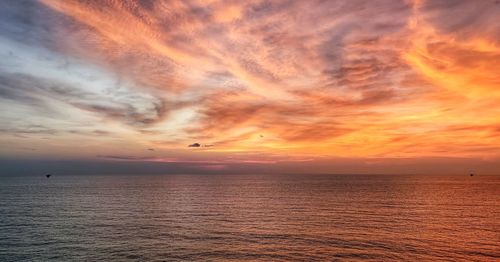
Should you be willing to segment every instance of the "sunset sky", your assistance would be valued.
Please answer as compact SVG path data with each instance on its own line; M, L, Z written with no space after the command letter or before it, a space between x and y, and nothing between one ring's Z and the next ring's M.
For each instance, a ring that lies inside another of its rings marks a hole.
M46 163L59 170L83 169L89 172L104 170L165 173L187 172L356 173L458 173L479 172L495 174L500 168L500 5L499 0L365 1L221 1L217 0L167 1L122 1L6 0L0 2L0 161L5 168L0 172L28 172L25 165L42 166Z

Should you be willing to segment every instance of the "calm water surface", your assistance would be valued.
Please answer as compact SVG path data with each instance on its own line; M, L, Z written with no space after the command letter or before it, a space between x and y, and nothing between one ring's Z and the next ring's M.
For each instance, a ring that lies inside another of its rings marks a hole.
M350 176L328 175L175 175L153 176L71 176L56 175L48 179L44 177L0 177L0 261L192 261L251 260L278 261L353 261L362 260L385 261L437 261L500 261L500 176Z

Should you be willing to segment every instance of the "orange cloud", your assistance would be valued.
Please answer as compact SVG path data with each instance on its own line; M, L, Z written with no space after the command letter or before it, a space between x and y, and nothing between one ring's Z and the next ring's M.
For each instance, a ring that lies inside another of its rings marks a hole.
M98 121L118 137L101 146L108 156L128 141L135 141L127 150L155 148L155 154L164 154L164 150L174 150L183 157L201 154L206 160L218 154L225 155L251 153L237 161L268 161L285 156L306 159L328 157L353 157L370 158L467 157L488 158L500 156L500 137L498 132L500 109L499 40L491 23L495 14L486 3L473 5L462 3L453 6L426 1L374 3L369 1L178 1L144 3L131 1L71 1L41 0L44 5L65 19L51 19L51 35L55 40L54 52L81 59L102 68L110 78L116 79L116 85L100 89L113 94L124 92L146 94L149 100L136 105L135 95L122 99L92 103L87 100L44 92L37 92L42 96L49 96L73 109L103 116ZM1 90L12 100L28 101L31 97L18 90ZM467 14L463 21L442 18L447 10ZM214 145L195 151L185 147L196 142ZM154 159L171 159L171 155L157 155ZM468 23L477 28L484 25L484 29L472 30ZM225 163L213 167L221 168Z

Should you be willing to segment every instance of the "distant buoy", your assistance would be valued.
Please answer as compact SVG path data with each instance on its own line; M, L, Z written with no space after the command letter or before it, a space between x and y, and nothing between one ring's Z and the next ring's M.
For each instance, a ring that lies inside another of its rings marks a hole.
M50 178L51 176L51 174L46 174L46 178Z
M473 175L474 177L474 173L470 173L471 178Z

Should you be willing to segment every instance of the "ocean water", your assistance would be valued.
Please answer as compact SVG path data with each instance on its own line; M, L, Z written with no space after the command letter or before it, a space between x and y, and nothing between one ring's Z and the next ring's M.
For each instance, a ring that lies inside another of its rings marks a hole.
M500 176L429 176L291 175L246 175L76 176L56 175L48 179L44 177L0 177L0 261L274 261L500 261Z

